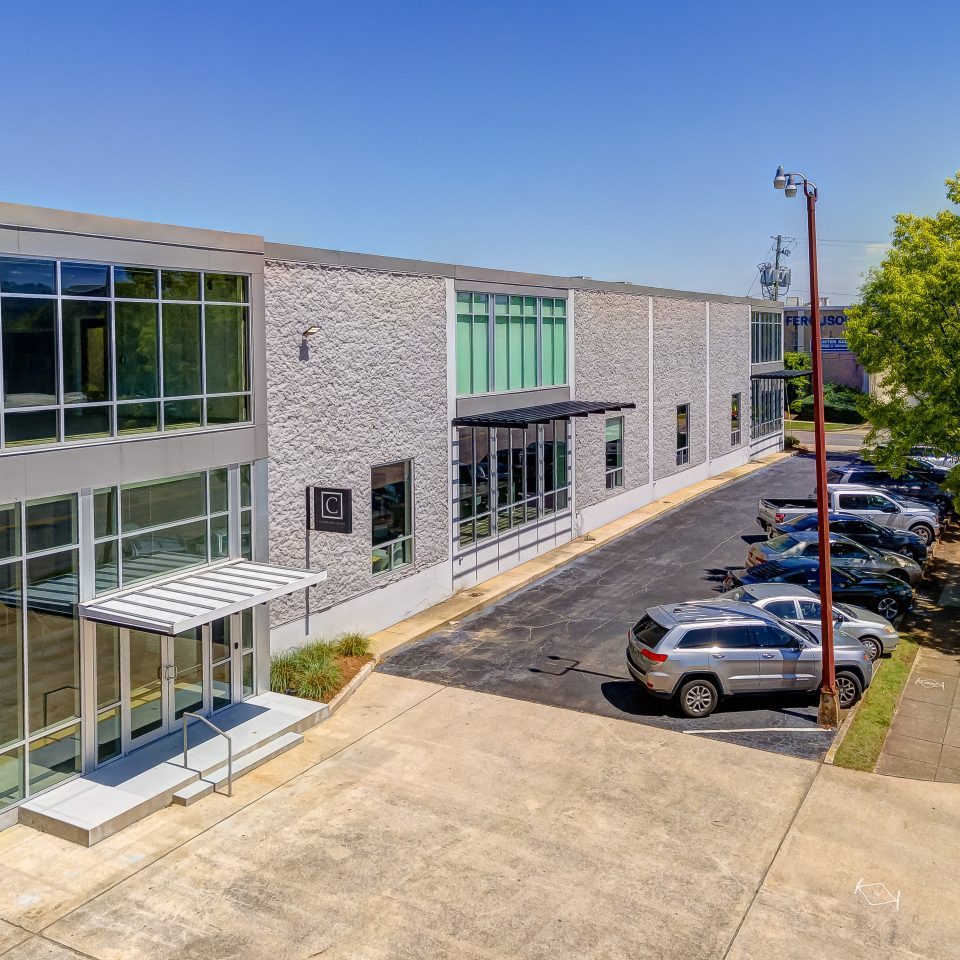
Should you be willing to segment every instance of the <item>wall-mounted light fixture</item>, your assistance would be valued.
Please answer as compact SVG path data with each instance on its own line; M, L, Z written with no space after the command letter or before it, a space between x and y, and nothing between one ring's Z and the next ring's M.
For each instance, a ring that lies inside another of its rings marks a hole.
M310 337L314 335L319 332L320 328L314 325L312 325L303 331L302 336L305 339Z

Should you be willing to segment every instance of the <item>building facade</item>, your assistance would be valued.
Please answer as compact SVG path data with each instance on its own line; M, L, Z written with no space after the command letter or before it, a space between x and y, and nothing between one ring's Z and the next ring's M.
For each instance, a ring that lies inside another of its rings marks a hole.
M0 825L25 801L178 730L184 714L212 715L269 689L269 652L347 629L378 630L687 485L782 446L782 318L777 305L740 298L370 256L268 243L263 238L0 204Z

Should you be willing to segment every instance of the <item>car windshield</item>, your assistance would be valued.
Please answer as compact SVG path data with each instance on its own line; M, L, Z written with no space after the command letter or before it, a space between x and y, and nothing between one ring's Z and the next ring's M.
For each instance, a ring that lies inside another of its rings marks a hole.
M774 538L768 541L763 545L765 550L771 552L779 554L784 552L797 545L799 542L789 535L783 535Z
M668 632L666 628L652 619L649 615L646 615L636 623L632 629L633 636L640 642L654 650L659 643Z
M848 617L852 619L858 619L857 615L850 606L844 604L836 603L835 608Z

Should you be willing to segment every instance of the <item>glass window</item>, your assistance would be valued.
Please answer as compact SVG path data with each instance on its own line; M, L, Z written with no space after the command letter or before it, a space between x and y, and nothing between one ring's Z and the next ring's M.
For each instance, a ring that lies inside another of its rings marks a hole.
M80 724L76 724L54 732L31 742L29 756L29 786L31 794L35 794L81 772Z
M247 276L227 274L205 273L204 278L204 299L208 301L232 303L248 303L248 283Z
M821 606L819 600L805 599L798 600L800 620L815 620L819 621L821 617Z
M82 301L64 300L61 310L63 385L64 404L87 403L112 399L111 369L109 352L111 335L108 302Z
M44 299L4 297L0 308L2 331L4 402L6 408L43 406L57 404L57 357L56 300Z
M122 505L122 528L124 532L169 524L206 515L206 474L201 472L173 478L124 486L121 493Z
M24 746L20 746L0 752L0 809L8 804L15 803L23 799L25 795L24 760Z
M199 305L177 304L164 304L162 315L163 345L163 392L165 397L194 396L202 393L201 370L201 309Z
M751 386L751 437L755 439L782 431L783 421L783 389L780 381L762 380L754 380Z
M778 361L782 360L783 350L783 315L777 312L751 311L751 362L755 364Z
M61 267L61 295L66 296L73 296L106 298L110 296L110 270L109 266L99 264L62 262Z
M733 393L731 400L731 446L738 446L741 442L741 393Z
M56 410L7 413L4 418L5 442L7 446L18 446L52 442L58 440L58 415Z
M26 506L26 552L33 552L77 544L78 538L77 511L77 495L68 495L29 501Z
M710 646L714 646L726 649L748 649L754 646L748 627L732 626L719 626L708 628L712 634Z
M95 648L96 670L96 698L98 709L120 701L120 667L119 628L110 624L97 623L95 629L96 637Z
M457 390L459 395L533 388L567 383L567 339L566 300L562 298L545 298L517 295L458 292L457 297Z
M62 291L57 295L57 262L5 257L0 258L0 346L3 358L0 403L4 446L56 443L151 432L221 426L249 422L252 414L249 345L249 283L245 276L61 261L59 268Z
M623 473L623 438L624 422L623 417L606 418L605 433L605 456L606 488L611 489L623 486L624 482Z
M121 754L121 712L119 707L114 707L109 709L101 711L97 714L97 763L101 764Z
M709 648L716 645L715 630L709 627L689 629L684 635L678 644L678 648L685 649Z
M118 542L114 539L95 545L95 591L99 593L115 589L119 586L118 551Z
M20 555L20 508L18 503L0 505L0 560L9 559ZM0 658L0 663L4 662Z
M158 364L158 308L156 304L140 303L117 303L116 307L117 393L119 400L159 397Z
M5 293L44 295L53 295L57 294L56 279L56 266L55 261L20 258L12 258L0 257L0 292Z
M783 599L772 601L765 605L764 609L768 612L782 618L791 619L796 618L796 608L793 600Z
M240 503L241 507L250 507L252 504L252 470L250 464L241 464L239 468L240 488Z
M77 550L29 558L26 563L26 625L29 687L28 694L30 730L37 731L78 716L80 705L79 678L79 623L77 615L78 587Z
M0 745L23 737L22 636L21 599L21 563L15 562L0 565L0 665ZM0 771L0 806L3 802L2 770Z
M163 300L184 301L200 301L200 274L192 271L164 270L161 273L161 288Z
M247 369L247 308L231 306L206 306L205 311L207 393L228 393L248 390Z
M372 569L374 573L386 572L408 564L412 562L413 530L412 489L412 461L402 461L372 468L371 475L372 509Z
M689 460L689 404L677 405L676 416L676 465L688 464Z
M156 300L158 295L157 280L157 270L150 269L116 266L114 270L114 294L115 298Z
M122 578L125 586L134 582L159 576L187 567L208 562L208 532L207 521L203 519L147 532L125 535L122 540Z
M211 513L227 512L228 508L228 472L226 468L208 471L209 487L209 508Z

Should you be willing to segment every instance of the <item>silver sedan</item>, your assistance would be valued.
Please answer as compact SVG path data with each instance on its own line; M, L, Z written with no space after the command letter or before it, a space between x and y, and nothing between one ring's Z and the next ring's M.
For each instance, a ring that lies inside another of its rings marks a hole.
M750 603L789 622L800 624L821 638L821 603L819 597L803 587L785 583L758 583L739 587L722 595L726 599L732 599ZM891 653L900 641L899 633L884 617L863 608L839 603L833 605L834 621L837 628L859 640L868 651L873 662L877 661L881 655Z

